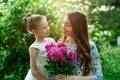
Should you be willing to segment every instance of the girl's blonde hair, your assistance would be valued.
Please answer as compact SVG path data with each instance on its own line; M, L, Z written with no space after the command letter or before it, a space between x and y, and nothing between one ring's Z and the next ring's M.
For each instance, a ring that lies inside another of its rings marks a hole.
M40 22L43 18L47 18L45 16L37 14L32 14L31 13L27 14L24 18L24 19L27 23L27 31L30 32L31 32L32 29L37 29L38 25L37 26L38 22Z

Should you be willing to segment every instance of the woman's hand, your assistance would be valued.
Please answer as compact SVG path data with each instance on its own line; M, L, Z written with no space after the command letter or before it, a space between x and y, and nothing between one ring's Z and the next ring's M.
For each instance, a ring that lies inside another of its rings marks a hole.
M56 80L66 80L66 76L63 74L60 74L56 75Z

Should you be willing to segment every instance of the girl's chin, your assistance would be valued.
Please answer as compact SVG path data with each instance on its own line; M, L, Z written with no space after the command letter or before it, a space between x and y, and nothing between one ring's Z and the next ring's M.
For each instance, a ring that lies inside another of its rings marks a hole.
M51 34L46 34L46 36L49 36Z
M69 35L63 34L63 36L67 36Z

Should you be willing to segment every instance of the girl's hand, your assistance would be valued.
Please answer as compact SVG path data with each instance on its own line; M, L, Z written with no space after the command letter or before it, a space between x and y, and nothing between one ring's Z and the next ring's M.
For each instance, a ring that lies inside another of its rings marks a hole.
M41 77L36 80L46 80L48 79L43 76L41 76Z
M66 76L63 74L60 74L56 75L56 80L66 80Z
M48 80L45 78L41 78L43 79L36 79L39 80Z

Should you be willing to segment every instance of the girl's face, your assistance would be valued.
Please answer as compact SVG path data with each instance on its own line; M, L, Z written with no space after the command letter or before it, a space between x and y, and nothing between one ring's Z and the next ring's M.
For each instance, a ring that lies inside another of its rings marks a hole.
M50 28L49 29L48 23L45 17L44 19L41 20L43 21L38 22L38 26L36 31L35 29L36 33L36 35L42 37L44 37L49 36L49 32Z
M65 16L63 25L62 26L63 35L66 36L73 36L73 32L71 23L68 17L69 16Z

